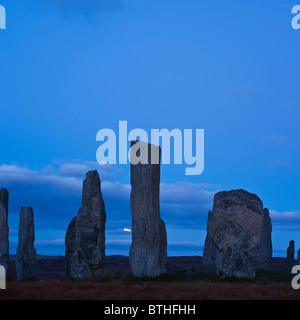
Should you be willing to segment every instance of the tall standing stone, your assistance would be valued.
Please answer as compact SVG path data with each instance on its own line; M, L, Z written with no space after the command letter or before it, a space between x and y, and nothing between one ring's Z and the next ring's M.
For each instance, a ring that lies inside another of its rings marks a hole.
M76 225L76 217L74 217L71 221L69 225L66 233L65 242L65 248L66 246L65 254L66 278L69 278L71 273L71 268L73 256L75 251L76 231L75 227Z
M168 272L167 265L167 236L164 222L160 216L160 202L159 198L160 192L160 161L161 151L159 147L136 141L131 144L131 184L132 188L130 201L131 205L132 221L132 243L129 256L131 268L133 275L137 277L155 277ZM135 157L140 157L140 163L136 164L132 163ZM156 161L151 163L151 154Z
M255 194L251 194L244 190L234 190L227 192L220 192L215 195L214 200L213 211L209 212L207 227L207 235L204 250L203 264L205 269L216 271L220 276L243 278L251 278L255 277L259 261L266 266L269 264L270 254L272 251L270 228L270 221L268 217L268 211L263 209L263 203ZM265 218L265 227L263 226Z
M0 194L0 200L4 206L6 211L7 212L8 212L8 208L9 194L7 190L5 189L1 189Z
M208 215L207 228L207 234L204 246L203 255L203 261L202 263L205 271L208 272L216 272L217 270L217 265L216 267L217 259L217 252L218 250L211 236L210 226L212 225L213 221L214 215L212 211L209 211Z
M36 251L34 246L35 238L34 216L33 211L31 207L22 207L20 212L19 233L19 240L17 249L16 262L17 280L20 281L27 279L33 278L35 276L36 266Z
M263 211L263 221L261 233L261 237L259 250L258 259L257 269L262 270L270 270L270 266L272 255L272 242L271 238L272 230L272 224L269 212L269 210L265 208Z
M292 268L294 265L295 249L295 245L294 240L291 240L289 244L289 246L287 250L287 272L290 273L291 273Z
M91 171L87 173L85 181L83 182L82 203L77 215L75 225L75 230L71 231L74 226L69 231L70 238L69 236L70 242L66 241L66 242L72 245L66 249L70 253L74 252L72 260L68 254L70 273L70 277L80 280L92 279L101 276L105 270L105 230L106 216L105 207L101 191L101 182L97 171ZM75 241L71 239L75 237ZM75 236L71 235L75 233Z
M1 189L0 194L0 265L4 267L7 271L8 270L9 260L9 237L8 216L8 208L9 194L7 190L5 189Z

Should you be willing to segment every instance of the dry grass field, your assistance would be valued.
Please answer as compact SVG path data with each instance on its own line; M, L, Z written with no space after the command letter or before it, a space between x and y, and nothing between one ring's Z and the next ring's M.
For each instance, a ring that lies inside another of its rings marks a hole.
M272 259L272 272L259 271L255 280L221 279L211 273L207 275L201 272L201 268L196 272L189 274L186 268L192 265L196 267L201 265L201 257L175 257L171 259L179 269L176 274L163 276L156 279L136 279L129 272L128 258L118 256L108 257L107 262L108 271L102 278L95 281L85 281L81 282L64 280L64 257L51 257L39 256L37 266L37 279L18 283L15 279L14 258L11 259L10 277L6 290L0 290L0 300L300 300L300 291L292 290L291 283L292 276L283 272L286 267L285 259L278 258Z
M0 300L300 300L300 292L294 291L289 284L265 284L225 283L203 282L181 283L157 283L143 282L130 284L119 281L109 283L91 282L77 282L57 281L54 280L50 281L38 281L18 283L8 283L7 290L0 290Z

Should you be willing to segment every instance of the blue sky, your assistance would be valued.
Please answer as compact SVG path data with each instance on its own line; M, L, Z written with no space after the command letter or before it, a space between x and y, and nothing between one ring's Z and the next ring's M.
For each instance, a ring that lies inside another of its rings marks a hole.
M141 0L0 0L7 12L7 30L0 30L0 187L10 190L10 227L11 253L15 252L17 240L18 216L21 205L32 206L35 211L37 252L41 254L64 254L64 237L67 226L80 207L81 186L86 171L97 168L100 174L107 211L107 254L128 254L131 236L122 230L131 224L129 197L130 191L129 166L114 166L98 167L96 163L96 133L103 128L118 129L119 120L127 120L129 129L142 128L149 132L153 129L205 129L205 171L198 177L184 176L184 166L162 165L161 214L167 225L170 255L201 255L205 238L207 214L211 208L214 192L242 188L257 194L272 212L274 256L284 256L290 239L294 239L299 249L300 205L299 189L300 175L300 125L299 72L300 31L293 30L291 9L298 2L286 0L254 1Z

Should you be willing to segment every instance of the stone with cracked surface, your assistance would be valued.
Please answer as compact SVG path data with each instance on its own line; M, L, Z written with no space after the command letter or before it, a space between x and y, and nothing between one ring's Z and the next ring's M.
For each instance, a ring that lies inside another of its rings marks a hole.
M66 246L65 255L65 259L66 275L65 273L66 278L69 278L70 276L72 260L75 250L76 228L75 230L76 222L76 217L74 217L71 221L69 225L66 233L65 242L65 248Z
M105 270L105 230L106 216L105 207L101 191L101 184L98 172L96 171L91 171L86 174L86 178L83 183L82 200L81 207L78 212L75 223L74 222L72 233L69 229L71 236L65 242L72 245L65 250L72 254L72 259L69 253L67 258L69 262L67 273L69 272L70 277L79 280L95 279L101 276Z
M292 268L294 265L295 249L295 244L294 240L291 240L289 244L289 246L287 250L287 272L291 274Z
M220 192L215 195L213 209L209 214L207 226L207 235L204 248L203 266L208 271L214 271L218 274L224 277L249 278L255 277L257 268L261 265L261 267L268 268L272 254L271 229L271 222L269 218L268 210L263 208L263 204L259 197L244 190L234 190L227 192Z
M8 215L8 208L9 194L7 190L5 189L1 189L0 194L0 265L4 267L6 271L8 270L9 260L9 236Z
M142 162L135 164L131 164L131 183L132 187L130 200L132 217L132 243L129 256L132 274L137 277L156 277L162 274L168 273L167 260L167 236L165 224L160 215L160 161L161 151L159 147L141 142L133 141L131 147L131 160L137 153ZM156 164L151 164L151 155L157 160Z
M17 280L20 281L28 279L34 278L36 269L36 251L34 245L35 239L35 235L34 216L33 211L31 207L22 207L20 212L19 233L19 240L17 250L16 258L16 262Z
M269 210L265 208L263 214L263 221L261 233L261 238L258 256L257 270L270 270L270 266L272 255L272 242L271 238L272 230L272 224L269 212Z

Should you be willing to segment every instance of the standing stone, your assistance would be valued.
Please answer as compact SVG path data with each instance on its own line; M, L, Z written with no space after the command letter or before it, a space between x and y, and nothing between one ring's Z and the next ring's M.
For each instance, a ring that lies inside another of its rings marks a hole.
M208 215L207 230L207 234L204 246L203 256L203 260L202 264L205 272L216 272L217 270L216 262L217 256L217 248L213 241L209 230L213 222L214 215L212 211L209 211Z
M33 211L31 207L22 207L20 212L19 233L19 240L17 249L16 262L17 280L20 281L27 279L33 278L35 276L36 266L36 251L34 247L35 237L34 216Z
M141 142L134 141L131 145L131 183L132 187L130 200L132 217L132 243L129 256L132 274L137 277L156 277L162 274L168 273L167 262L167 235L164 221L160 218L160 204L159 200L160 188L160 160L161 152L160 147L155 146ZM137 155L142 162L133 165L132 161ZM151 164L151 154L155 160L155 164Z
M289 246L287 250L287 272L290 273L291 273L292 268L294 265L295 249L295 244L293 240L291 240L289 244Z
M66 249L65 252L65 256L66 274L66 278L70 278L72 260L75 250L76 230L75 228L76 224L76 217L74 217L71 221L69 225L66 233L65 242Z
M263 222L261 234L260 246L259 250L258 259L257 269L260 270L270 270L270 266L272 255L272 242L271 238L272 230L272 224L269 212L269 210L265 208L263 211Z
M5 189L1 189L0 194L0 200L4 206L6 211L7 212L8 212L8 208L9 194L7 190Z
M255 194L251 194L244 190L234 190L227 192L220 192L215 195L214 200L213 211L209 213L207 228L207 235L204 250L203 265L206 270L212 270L224 277L249 278L255 277L260 254L261 263L268 263L271 249L270 244L271 243L269 231L265 232L270 222L268 219L268 211L263 209L263 203ZM263 223L266 218L266 226L264 230ZM263 242L263 248L260 249L261 242ZM263 231L267 234L262 235Z
M97 171L91 171L87 173L85 181L83 182L82 203L76 218L75 227L71 225L66 243L71 244L66 250L68 254L67 260L71 262L68 268L70 268L70 277L81 280L97 278L103 274L105 269L105 230L106 216L105 207L101 191L101 182ZM74 253L71 260L70 255L73 251Z
M7 273L9 262L9 237L8 216L8 206L9 194L7 190L3 188L0 192L0 265L4 267Z

